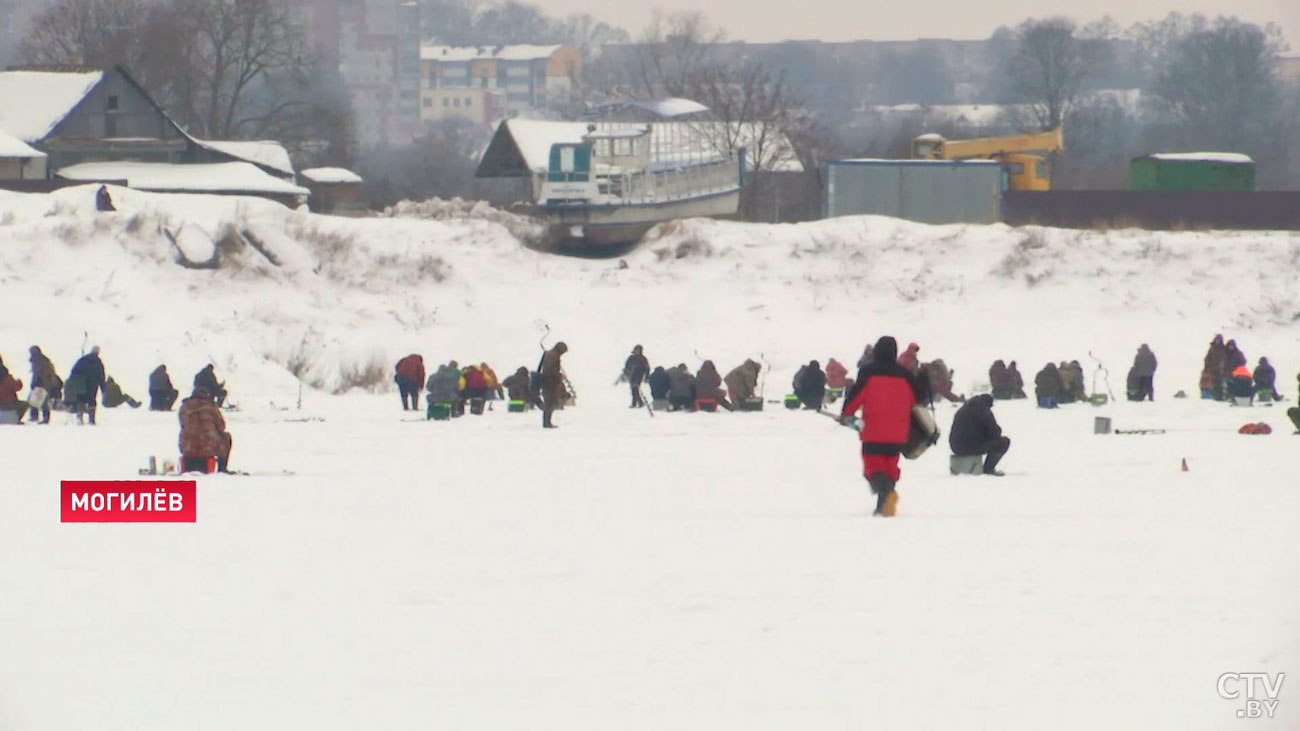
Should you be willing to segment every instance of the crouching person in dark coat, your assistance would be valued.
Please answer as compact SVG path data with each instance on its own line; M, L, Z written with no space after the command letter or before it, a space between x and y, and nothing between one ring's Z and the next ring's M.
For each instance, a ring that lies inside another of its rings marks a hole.
M215 376L214 364L209 364L196 374L194 381L194 389L201 388L213 398L218 408L222 407L227 396L227 391L224 386L224 382L219 382Z
M1296 429L1296 434L1300 434L1300 407L1293 407L1288 409L1287 414L1293 423ZM1297 393L1300 393L1300 373L1297 376Z
M165 365L159 365L149 376L150 411L170 411L174 404L179 394L173 386Z
M125 403L134 409L140 406L141 402L135 399L130 395L123 392L120 386L112 377L108 377L102 389L102 402L105 407L110 408L115 408Z
M1002 435L1002 431L991 410L994 400L991 395L983 394L971 399L956 412L950 435L950 446L954 454L960 456L975 456L986 455L983 468L984 474L1000 476L1004 474L996 469L998 463L1010 448L1010 439Z

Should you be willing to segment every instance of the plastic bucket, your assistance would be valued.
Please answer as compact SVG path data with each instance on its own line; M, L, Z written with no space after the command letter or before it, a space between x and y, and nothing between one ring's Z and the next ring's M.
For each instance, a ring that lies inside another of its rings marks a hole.
M508 412L513 413L522 413L526 411L526 402L522 400L511 400L508 405Z
M976 475L982 472L982 455L967 456L957 455L950 455L950 473L953 475Z
M1098 416L1094 418L1094 434L1110 434L1112 429L1112 420L1108 417Z

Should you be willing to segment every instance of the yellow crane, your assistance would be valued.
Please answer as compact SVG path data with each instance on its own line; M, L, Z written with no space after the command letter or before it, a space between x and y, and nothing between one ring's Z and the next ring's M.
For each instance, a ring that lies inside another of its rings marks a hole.
M937 134L920 135L912 140L912 159L947 160L989 159L1001 162L1007 172L1009 188L1016 190L1046 191L1050 189L1050 177L1048 159L1042 153L1052 154L1064 150L1062 127L1057 127L1044 132L966 140L947 140Z

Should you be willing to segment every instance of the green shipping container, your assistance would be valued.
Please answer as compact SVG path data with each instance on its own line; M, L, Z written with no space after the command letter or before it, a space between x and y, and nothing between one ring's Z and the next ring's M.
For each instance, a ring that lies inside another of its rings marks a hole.
M1232 153L1171 153L1149 155L1132 159L1130 163L1130 188L1136 190L1232 190L1251 191L1255 189L1255 164L1248 156Z

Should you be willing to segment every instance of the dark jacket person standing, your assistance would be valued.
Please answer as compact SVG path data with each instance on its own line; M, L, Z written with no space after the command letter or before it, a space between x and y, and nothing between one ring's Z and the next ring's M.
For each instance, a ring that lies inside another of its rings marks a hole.
M991 395L982 394L971 399L956 412L949 437L950 447L955 455L964 456L986 455L983 467L984 474L1000 476L1004 474L995 468L1010 446L1010 439L1002 435L1002 431L992 412L994 400Z
M93 346L90 352L79 359L74 365L67 380L65 398L74 408L77 413L79 424L86 415L91 425L96 425L96 407L98 396L106 381L105 368L99 356L100 346Z
M643 353L642 345L636 345L627 359L622 375L629 384L631 396L631 404L629 408L636 408L644 406L640 390L640 386L650 370L648 360Z
M1157 367L1157 361L1156 357L1147 344L1143 343L1134 358L1133 371L1136 381L1137 391L1135 400L1139 401L1146 400L1154 401L1153 388L1153 377Z
M564 390L561 358L567 351L567 345L563 342L558 342L554 347L543 355L539 368L542 378L543 428L557 428L552 422L552 413L558 406Z

